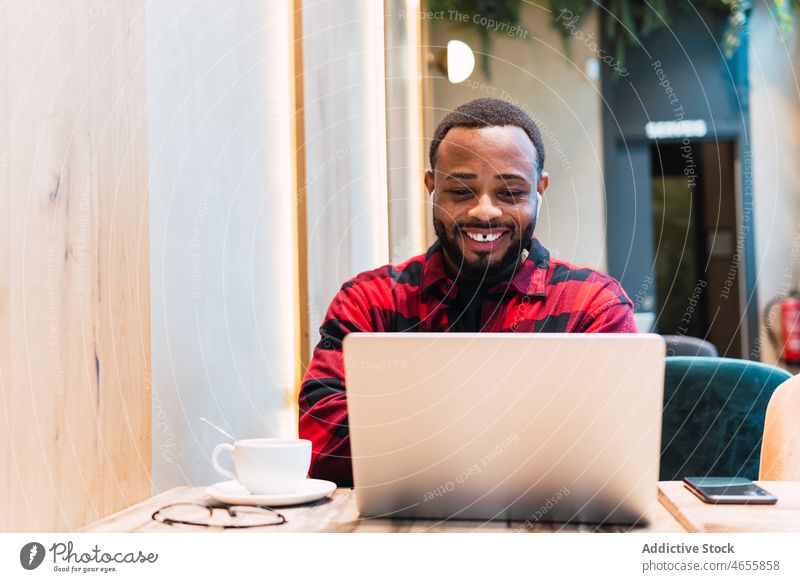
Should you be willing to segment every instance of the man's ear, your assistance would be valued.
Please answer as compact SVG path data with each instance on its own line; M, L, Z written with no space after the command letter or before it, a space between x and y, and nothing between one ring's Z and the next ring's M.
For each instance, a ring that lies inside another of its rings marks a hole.
M538 180L536 189L539 194L543 196L549 184L549 176L547 172L541 172Z
M429 194L432 194L435 188L435 180L433 172L429 170L425 172L424 180L426 188Z

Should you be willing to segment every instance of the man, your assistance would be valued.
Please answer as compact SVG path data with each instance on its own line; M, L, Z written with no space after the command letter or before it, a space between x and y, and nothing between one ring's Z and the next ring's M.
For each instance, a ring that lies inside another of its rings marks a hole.
M300 395L299 437L312 440L312 476L350 485L352 481L342 339L351 332L635 332L632 303L616 281L589 268L579 268L552 257L533 235L537 217L549 178L544 169L544 149L539 128L527 114L503 100L478 98L455 109L439 124L430 147L430 169L425 175L425 184L433 203L433 222L438 241L425 253L396 266L388 265L359 275L346 282L333 300L320 329L321 336L303 382Z

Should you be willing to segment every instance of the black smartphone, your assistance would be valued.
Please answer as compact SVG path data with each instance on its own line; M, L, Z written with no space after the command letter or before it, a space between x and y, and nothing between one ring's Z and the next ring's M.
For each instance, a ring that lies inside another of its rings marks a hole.
M683 479L684 485L703 501L712 504L775 504L778 498L750 480L743 478L697 477L687 477Z

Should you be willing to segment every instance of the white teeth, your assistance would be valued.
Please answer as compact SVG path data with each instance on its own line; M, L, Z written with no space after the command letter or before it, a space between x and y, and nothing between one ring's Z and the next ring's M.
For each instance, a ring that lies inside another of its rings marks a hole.
M479 242L489 242L493 241L497 239L501 236L501 233L493 234L479 234L469 232L465 233L471 238Z

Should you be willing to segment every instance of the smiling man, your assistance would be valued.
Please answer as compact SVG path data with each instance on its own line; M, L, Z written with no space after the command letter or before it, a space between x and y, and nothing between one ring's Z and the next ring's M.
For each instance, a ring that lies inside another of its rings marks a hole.
M539 128L523 110L498 99L476 99L457 108L441 120L430 147L431 170L425 173L425 184L432 199L434 228L439 240L425 253L398 265L389 265L361 274L346 282L333 300L320 329L321 338L305 376L300 393L299 437L312 440L312 477L332 480L343 486L352 484L342 339L351 332L635 332L632 303L618 283L610 277L551 257L533 234L549 177L543 170L545 153Z

